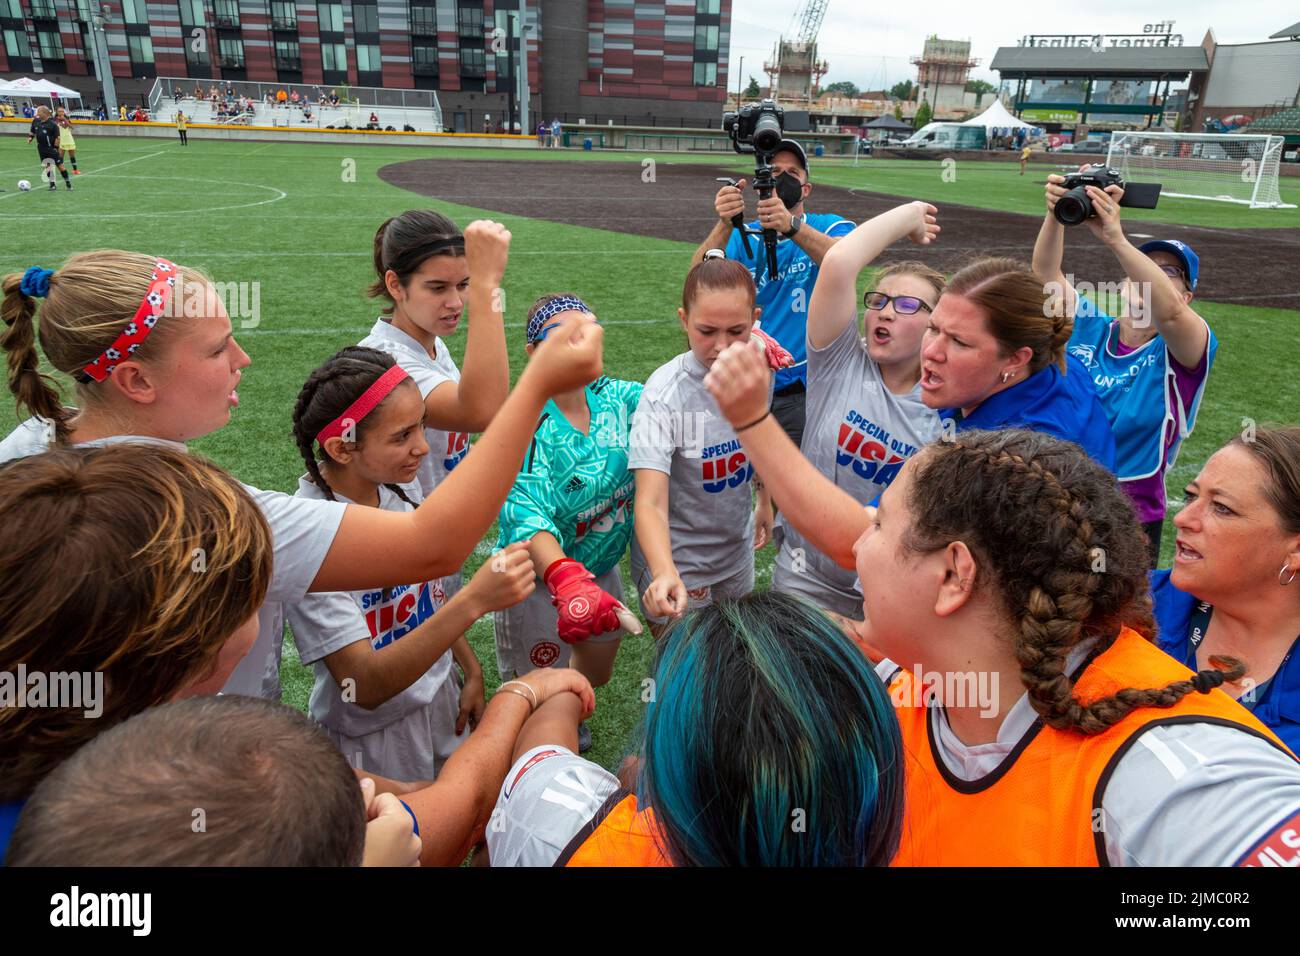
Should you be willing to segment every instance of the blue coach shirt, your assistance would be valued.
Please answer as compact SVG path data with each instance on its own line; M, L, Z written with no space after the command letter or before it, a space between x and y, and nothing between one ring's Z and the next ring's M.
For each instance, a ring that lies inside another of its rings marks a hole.
M774 338L791 353L795 361L791 367L776 371L774 387L778 391L796 382L806 383L806 325L808 308L819 267L794 240L780 237L776 248L778 275L774 282L768 275L766 253L761 236L749 236L751 255L747 256L739 233L733 230L725 250L726 257L744 264L754 276L757 289L756 305L762 308L761 321L762 330ZM837 215L809 213L801 228L814 230L833 237L841 237L851 232L856 224ZM752 228L760 228L756 220L748 224Z
M1024 381L986 398L970 415L961 418L958 409L943 409L940 417L958 419L958 432L975 429L994 430L1020 428L1043 432L1079 444L1093 459L1113 472L1116 461L1116 444L1110 424L1085 368L1072 356L1066 356L1067 372L1063 375L1056 365L1050 364Z
M1197 670L1196 653L1213 614L1213 607L1172 585L1170 570L1154 570L1150 575L1154 612L1158 628L1157 643L1161 649L1193 670ZM1237 700L1248 708L1294 752L1300 752L1300 638L1299 636L1274 675Z

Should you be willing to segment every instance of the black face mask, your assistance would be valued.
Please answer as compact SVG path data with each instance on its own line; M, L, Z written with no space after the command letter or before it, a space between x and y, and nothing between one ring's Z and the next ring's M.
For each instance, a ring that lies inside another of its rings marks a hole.
M784 172L775 178L776 186L776 194L781 200L787 210L791 210L802 201L802 184L798 178L788 172Z

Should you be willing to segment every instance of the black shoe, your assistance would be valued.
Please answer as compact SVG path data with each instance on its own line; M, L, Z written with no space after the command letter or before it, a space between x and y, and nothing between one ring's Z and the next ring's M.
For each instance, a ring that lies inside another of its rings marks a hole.
M65 185L70 192L73 188L71 181L66 181Z
M54 183L50 183L49 188L51 190L56 190L57 188L56 184Z
M592 734L586 722L585 721L579 724L579 753L582 754L587 752L592 747Z

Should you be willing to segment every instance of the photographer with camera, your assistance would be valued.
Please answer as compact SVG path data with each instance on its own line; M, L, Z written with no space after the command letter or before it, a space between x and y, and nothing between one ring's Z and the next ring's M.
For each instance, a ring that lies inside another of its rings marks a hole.
M1192 432L1218 342L1207 322L1190 306L1198 280L1199 257L1188 245L1176 240L1151 240L1135 248L1125 236L1119 210L1126 189L1120 181L1101 189L1090 182L1083 185L1087 202L1072 191L1079 178L1049 175L1046 187L1047 213L1033 252L1033 270L1052 290L1052 308L1075 319L1067 351L1086 366L1114 432L1117 449L1116 472L1148 536L1152 565L1158 560L1166 507L1165 474L1175 461L1181 443ZM1081 220L1093 235L1112 251L1125 273L1116 318L1105 313L1102 304L1077 291L1062 272L1065 226ZM1079 172L1099 182L1114 178L1106 168L1083 166ZM1066 203L1063 225L1060 203Z
M749 230L770 229L779 234L775 248L777 271L775 279L769 273L763 241L745 243L733 220L744 215L746 179L722 187L715 196L715 210L719 219L691 259L692 267L702 261L706 250L725 247L726 258L741 262L755 277L762 328L794 356L794 364L777 372L771 412L797 446L801 442L804 426L806 387L806 333L807 311L823 256L839 239L853 231L854 223L835 214L806 212L805 203L811 191L806 152L796 141L782 138L772 153L770 165L776 184L775 194L757 203L757 220L747 223Z

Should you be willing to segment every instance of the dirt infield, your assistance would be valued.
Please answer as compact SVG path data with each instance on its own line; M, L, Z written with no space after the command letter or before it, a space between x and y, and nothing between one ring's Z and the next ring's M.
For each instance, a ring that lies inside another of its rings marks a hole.
M420 159L384 166L378 174L386 182L421 195L508 214L698 244L711 228L712 198L718 187L714 178L731 174L727 170L706 165L658 163L655 183L642 182L642 166L629 162L595 162ZM1199 297L1212 301L1300 310L1300 229L1234 230L1125 220L1135 244L1149 237L1181 239L1197 250L1201 260ZM883 254L881 261L919 257L945 272L954 272L967 258L992 254L1029 260L1041 221L1035 217L953 205L941 209L942 240L926 250L903 244ZM833 212L859 223L909 198L815 184L809 210ZM1113 257L1080 228L1067 248L1065 271L1083 282L1115 281L1121 276Z

